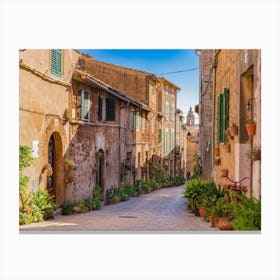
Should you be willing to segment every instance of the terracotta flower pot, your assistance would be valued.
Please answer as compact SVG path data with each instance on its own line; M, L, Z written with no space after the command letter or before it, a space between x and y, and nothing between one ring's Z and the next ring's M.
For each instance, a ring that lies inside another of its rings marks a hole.
M230 152L230 144L228 143L224 144L222 146L225 152Z
M220 152L219 148L215 148L214 151L214 155L215 157L219 157L220 153Z
M205 214L205 207L203 206L199 206L198 208L200 217L203 218L204 218Z
M229 127L229 132L230 130L231 135L238 135L238 127L236 125L232 125L234 126Z
M209 220L211 224L213 227L216 226L217 222L217 217L216 219L215 215L210 215L209 218Z
M233 230L233 226L230 224L228 224L229 220L228 218L221 217L217 219L219 220L218 221L216 227L221 230Z
M220 158L218 159L214 159L214 163L217 167L220 163Z
M248 135L251 136L255 135L256 128L256 124L248 123L246 123L246 127Z

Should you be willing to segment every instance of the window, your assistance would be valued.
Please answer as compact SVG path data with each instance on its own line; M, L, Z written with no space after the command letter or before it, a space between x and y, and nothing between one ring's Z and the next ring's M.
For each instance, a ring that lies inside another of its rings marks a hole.
M158 129L158 142L161 143L162 141L162 129Z
M50 61L51 65L51 73L58 75L62 75L62 49L51 49Z
M217 142L219 143L223 143L226 141L225 132L227 130L229 123L229 90L225 88L223 93L218 96L218 109L217 128Z
M169 152L169 136L168 129L166 129L165 132L165 156L167 156Z
M81 119L87 121L89 121L89 111L90 107L89 104L90 106L89 99L89 93L83 90L81 92Z
M136 114L136 130L139 130L139 119L140 121L139 111L137 111Z
M169 102L166 101L165 115L167 121L168 119L169 121Z
M133 110L131 110L130 123L130 129L134 130L135 126L135 111Z
M174 144L175 145L174 141L175 137L174 139L175 134L174 133L174 129L172 129L171 132L171 150L175 149L174 148Z
M142 118L142 130L144 133L145 129L145 114L143 111Z
M154 133L155 123L155 117L153 114L151 121L151 132Z
M103 98L102 96L98 96L98 120L101 121L102 119L102 115L103 109L102 111L103 103Z
M171 109L171 120L174 121L175 113L175 107L173 103L172 102Z
M107 98L106 101L106 121L115 121L115 99L109 98Z

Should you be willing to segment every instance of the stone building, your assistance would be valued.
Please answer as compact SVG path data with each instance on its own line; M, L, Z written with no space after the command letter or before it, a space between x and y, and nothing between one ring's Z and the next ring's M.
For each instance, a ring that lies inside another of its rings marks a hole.
M176 111L176 134L174 154L175 160L175 176L179 176L186 177L186 164L187 156L186 158L187 152L187 132L186 127L184 124L184 119L182 110L181 110L177 108Z
M179 88L164 78L158 78L153 74L96 60L88 55L81 55L80 60L80 69L84 69L89 73L123 92L128 96L136 100L141 103L141 108L135 111L136 123L135 122L136 130L135 156L136 174L137 178L149 179L149 168L151 163L162 163L168 166L167 176L174 176L174 155L173 150L175 147L175 119L176 95Z
M197 54L199 54L199 58L200 72L199 71L200 78L199 101L199 114L200 118L199 129L199 137L200 147L199 154L201 158L202 166L202 177L206 179L212 178L213 160L212 152L213 148L213 141L214 133L212 124L214 119L214 115L213 82L213 68L215 65L214 60L215 54L215 50L196 50Z
M163 158L162 162L168 166L167 176L175 176L175 148L176 142L175 144L176 138L176 111L177 93L180 89L179 87L173 84L164 78L159 78L160 84L160 93L158 102L159 104L159 114L161 117L161 127L160 134L162 146L161 149L162 158Z
M191 106L186 117L186 122L185 126L186 130L186 136L187 140L186 149L186 173L188 172L192 173L195 163L196 163L195 158L196 155L199 156L199 144L200 140L199 133L199 127L195 122L195 116Z
M201 58L204 54L211 53L213 58L207 77L213 77L208 79L212 81L213 93L215 97L212 101L213 103L212 134L212 143L214 143L214 147L219 149L219 156L213 169L213 177L216 183L226 187L230 182L228 178L220 176L224 173L228 173L228 177L235 181L248 177L249 179L242 183L248 187L248 195L251 194L258 199L261 195L261 164L260 157L256 158L254 156L255 149L260 151L261 139L261 54L260 50L230 50L222 49L220 50L201 50ZM249 136L246 129L246 124L248 121L253 122L256 128L253 135ZM201 60L203 69L205 64L210 62ZM213 152L211 157L214 158Z
M87 55L82 55L76 50L51 49L53 50L20 50L20 69L20 145L26 145L32 148L32 153L35 160L32 166L25 170L26 175L30 177L30 189L45 188L53 195L58 206L67 200L78 200L91 195L92 189L96 184L100 185L104 197L106 189L112 186L118 186L126 182L134 183L136 178L149 179L149 167L155 163L164 163L168 165L168 175L173 176L181 173L181 161L175 164L176 129L175 124L176 93L179 88L163 78L159 78L152 74L107 63L98 61ZM179 172L173 172L177 164Z
M37 50L27 49L19 51L19 144L31 147L34 160L32 165L24 171L26 175L30 177L30 188L36 189L39 187L47 188L55 197L55 201L59 205L66 200L66 188L64 182L64 158L70 142L69 125L66 115L67 110L70 106L72 91L72 77L75 66L79 59L79 53L74 50ZM52 168L52 175L48 177L48 166Z
M76 178L67 183L67 187L69 191L67 199L72 200L77 200L91 195L92 189L95 185L99 185L105 199L106 190L112 186L119 186L124 183L134 183L134 174L135 140L136 136L135 129L135 110L141 107L140 103L133 99L128 97L118 90L89 74L80 70L75 70L73 77L73 93L71 103L71 110L75 110L76 114L70 118L70 140L69 148L66 154L67 158L74 161L76 168L75 172Z

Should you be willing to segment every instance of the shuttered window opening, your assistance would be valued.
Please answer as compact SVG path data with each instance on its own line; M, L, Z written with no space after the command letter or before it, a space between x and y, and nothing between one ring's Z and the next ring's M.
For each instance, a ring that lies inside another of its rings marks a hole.
M82 90L81 93L81 119L87 121L89 121L90 102L89 97L89 93L84 90Z
M135 126L135 111L133 110L131 111L130 122L130 129L134 130Z
M172 110L171 115L171 120L174 121L175 117L175 107L173 103L172 102L171 109L172 107L171 112Z
M165 114L166 120L169 120L169 104L170 103L166 102Z
M154 133L155 125L155 117L153 114L151 121L151 132Z
M175 142L175 136L174 131L172 128L171 135L171 150L175 149L174 148Z
M107 98L106 101L106 121L115 121L115 99L109 98Z
M225 88L223 93L218 96L218 109L217 128L217 142L220 143L225 143L226 141L225 132L227 129L229 125L229 90Z
M139 122L140 116L139 115L139 111L137 111L136 114L136 130L139 130Z
M145 114L143 111L142 118L142 132L145 132Z
M62 75L62 49L51 49L51 73L58 75Z
M162 129L158 129L158 142L161 143L162 141Z
M169 134L167 129L165 132L165 156L167 156L169 152Z
M103 98L104 97L100 96L98 98L98 120L100 121L102 120L102 116L103 110L102 111L103 103Z

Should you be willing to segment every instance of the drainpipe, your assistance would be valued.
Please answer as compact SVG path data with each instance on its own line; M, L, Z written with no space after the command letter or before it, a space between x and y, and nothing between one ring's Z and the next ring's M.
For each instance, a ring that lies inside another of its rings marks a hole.
M176 173L175 170L176 166L175 161L175 152L176 142L177 134L176 136L177 130L176 128L177 122L176 110L177 106L177 91L175 91L175 101L174 108L175 106L174 111L174 116L173 116L175 121L174 136L174 141L173 156L173 175L172 173L173 177L174 177Z
M216 66L217 68L216 61L216 57L215 50L213 50L214 54L213 59L214 57L213 74L213 85L212 102L212 138L212 145L211 154L212 152L211 163L212 168L213 170L214 162L214 151L213 153L215 146L216 141L215 138L215 109L216 101L215 103L216 97L215 98L216 84Z

